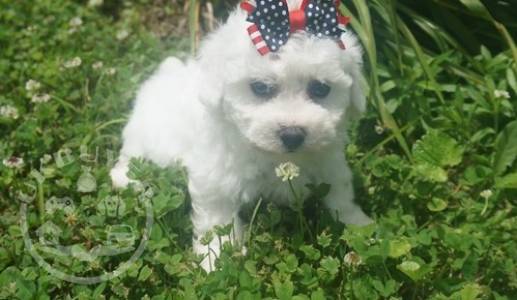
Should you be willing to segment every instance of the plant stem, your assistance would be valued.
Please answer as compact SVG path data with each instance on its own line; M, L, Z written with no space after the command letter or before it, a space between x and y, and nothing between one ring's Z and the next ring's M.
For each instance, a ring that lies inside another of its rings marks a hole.
M292 193L295 199L295 207L298 215L298 219L300 230L303 232L305 228L311 240L314 240L313 235L307 223L304 218L303 211L303 200L298 196L290 179L288 179L289 186Z
M44 218L45 204L44 195L43 184L42 182L38 182L38 190L37 207L40 219L40 220L43 224Z
M198 0L190 0L189 15L189 19L190 41L190 48L192 54L196 54L195 53L197 49L198 42L199 22L199 14L200 4Z
M486 212L488 208L488 201L489 197L484 197L484 206L481 212L481 216L483 216Z
M303 210L300 208L304 206L300 203L300 200L297 194L296 193L291 180L289 179L288 178L288 183L291 191L295 199L295 207L297 212L298 218L299 227L302 232L304 228L302 218L302 211Z
M251 248L251 237L252 231L256 216L264 198L260 197L254 209L250 222L248 230L248 235L247 239L248 248Z

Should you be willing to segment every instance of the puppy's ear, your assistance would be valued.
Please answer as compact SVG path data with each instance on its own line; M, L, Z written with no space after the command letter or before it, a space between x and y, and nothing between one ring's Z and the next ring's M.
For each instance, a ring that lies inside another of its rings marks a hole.
M346 48L343 52L344 60L344 67L352 77L353 81L350 93L350 104L348 110L348 117L352 119L357 119L365 111L367 102L366 101L365 89L366 85L365 79L362 73L363 65L363 59L362 61L363 51L356 37L352 33L348 32L344 36L344 41Z
M241 9L235 9L230 15L225 23L204 39L201 45L197 61L199 68L198 72L200 80L199 85L201 102L211 107L219 107L223 99L226 84L238 75L237 75L243 67L244 56L251 51L256 51L250 40L247 30L247 13Z
M359 68L353 72L353 83L350 92L350 104L348 110L349 116L355 119L361 116L365 112L366 108L366 103L367 105L364 86L366 85L365 80Z

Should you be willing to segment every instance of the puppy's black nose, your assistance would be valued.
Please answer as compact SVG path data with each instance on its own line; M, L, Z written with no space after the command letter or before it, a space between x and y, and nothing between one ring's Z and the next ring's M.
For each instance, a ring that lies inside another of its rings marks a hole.
M278 132L283 144L288 151L293 151L300 147L303 143L305 139L306 135L306 131L301 127L283 127Z

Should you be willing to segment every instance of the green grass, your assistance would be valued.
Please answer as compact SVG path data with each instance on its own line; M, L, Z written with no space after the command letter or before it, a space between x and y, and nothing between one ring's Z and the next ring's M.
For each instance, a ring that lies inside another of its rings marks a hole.
M196 265L202 260L191 252L192 235L185 175L181 168L160 169L146 162L135 162L134 176L147 184L145 190L113 191L108 174L120 146L120 135L137 88L166 55L185 56L196 47L203 20L196 12L204 2L188 12L190 19L182 36L159 39L153 33L156 25L149 7L161 1L106 2L103 6L87 6L88 1L42 0L33 2L0 0L0 159L7 161L0 164L0 299L291 299L517 299L517 218L515 206L517 197L517 88L514 38L516 23L504 9L476 1L428 1L420 7L409 1L347 1L345 11L354 16L352 26L365 46L366 70L370 95L369 111L351 132L353 142L343 149L355 171L357 199L377 223L360 229L335 223L319 202L329 189L325 185L316 186L304 207L278 208L264 199L244 210L243 216L251 222L245 239L248 252L245 257L232 245L226 244L217 271L207 274ZM27 207L27 227L37 251L50 264L62 271L79 276L95 276L114 269L130 255L91 257L91 248L106 240L116 224L129 224L140 241L146 221L146 203L151 203L155 218L150 238L142 256L121 275L109 281L90 285L74 284L47 273L28 252L24 244L21 208ZM59 244L71 246L69 256L45 250L35 231L49 220L61 229ZM165 20L176 21L183 8L171 6L165 9ZM215 230L214 235L228 233L228 227ZM221 0L214 7L225 7ZM65 196L74 203L67 206Z

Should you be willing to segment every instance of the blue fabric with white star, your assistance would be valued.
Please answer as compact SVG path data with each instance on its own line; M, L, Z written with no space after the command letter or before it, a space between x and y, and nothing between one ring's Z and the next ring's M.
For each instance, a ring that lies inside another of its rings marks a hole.
M287 5L281 0L256 0L256 9L248 16L247 21L255 23L269 49L273 52L278 51L280 47L286 43L290 35L290 28L289 13ZM305 31L320 37L324 36L335 39L339 39L344 30L338 27L338 13L333 0L313 0L305 7Z

